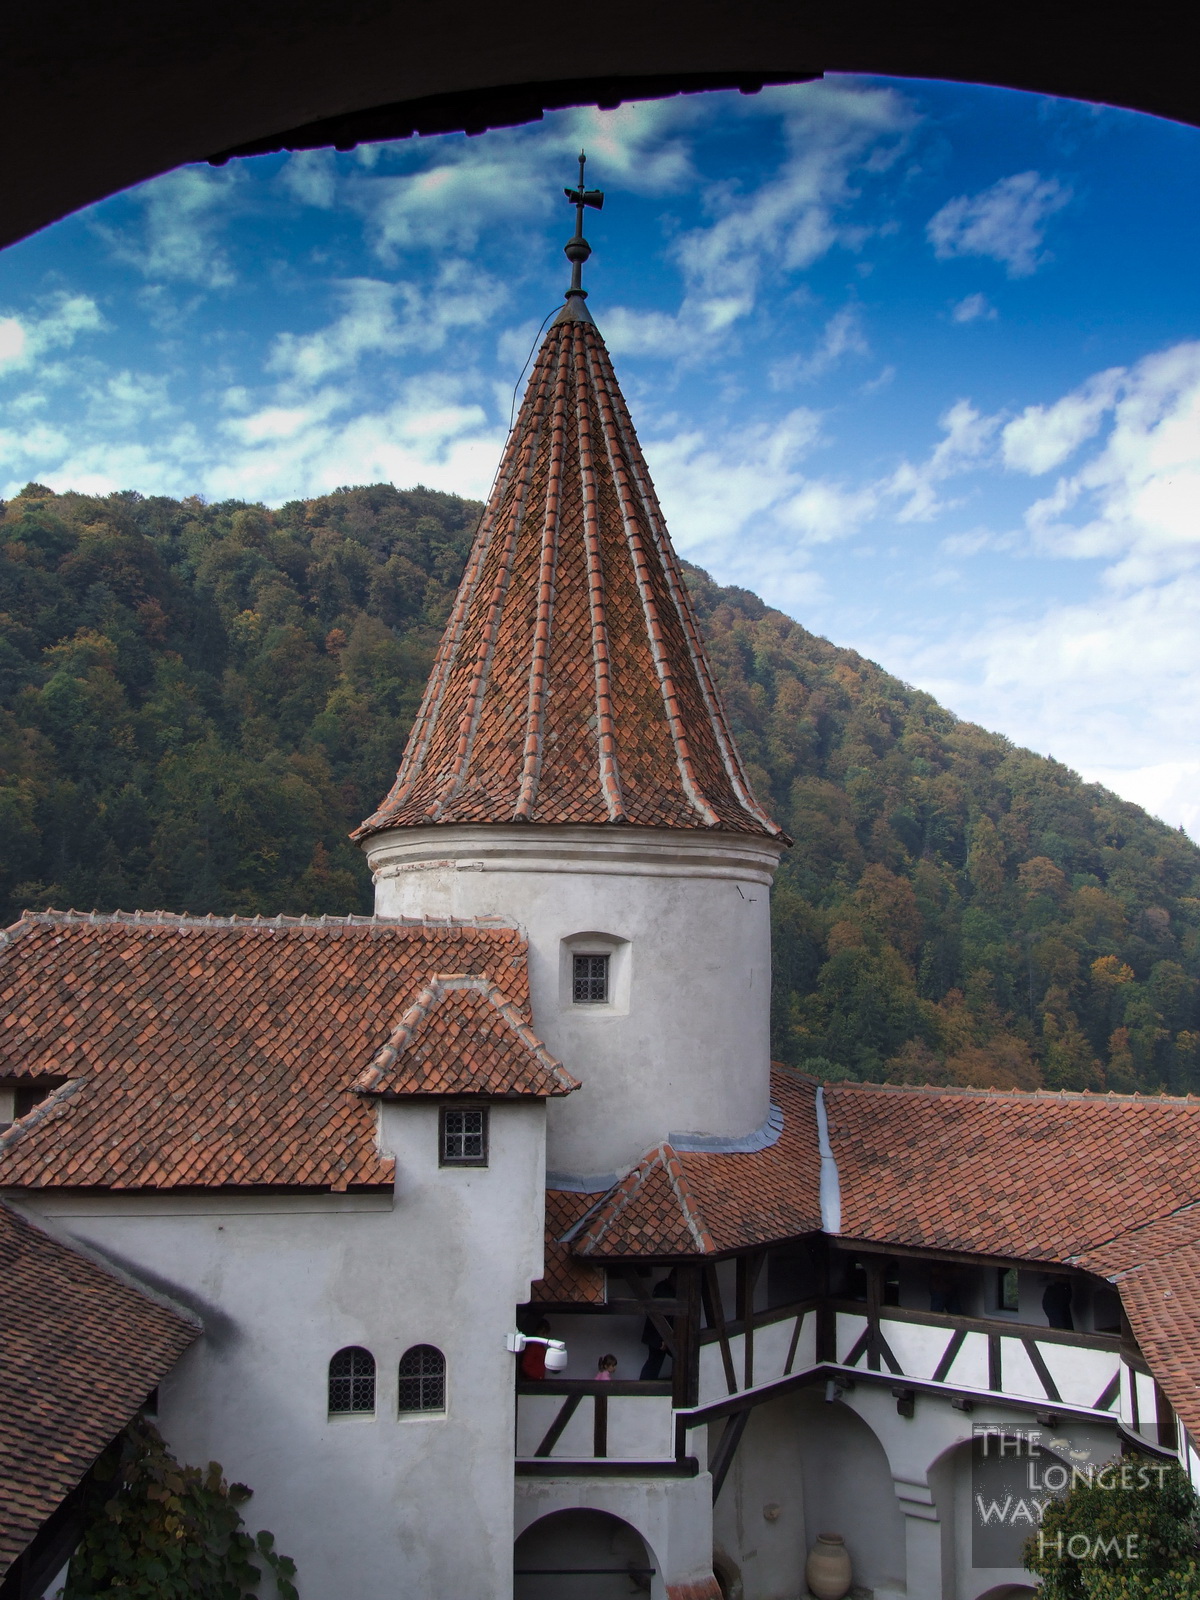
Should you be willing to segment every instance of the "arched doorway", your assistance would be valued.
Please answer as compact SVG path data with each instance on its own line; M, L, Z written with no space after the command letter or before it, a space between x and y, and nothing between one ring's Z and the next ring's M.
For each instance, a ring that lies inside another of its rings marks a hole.
M654 1597L664 1593L657 1563L641 1535L629 1524L608 1512L575 1507L552 1513L529 1526L517 1539L514 1551L514 1600L624 1600L637 1595Z

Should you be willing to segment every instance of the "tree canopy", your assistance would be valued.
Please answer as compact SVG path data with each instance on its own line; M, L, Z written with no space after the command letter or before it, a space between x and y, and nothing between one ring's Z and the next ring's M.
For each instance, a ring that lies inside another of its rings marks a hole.
M156 908L197 913L342 913L371 909L366 862L346 836L390 786L481 511L478 503L420 488L356 487L279 508L122 494L94 497L30 486L2 509L0 567L0 910L10 922L24 907ZM858 655L819 638L743 589L722 588L695 568L687 572L732 721L759 796L794 838L775 888L774 1050L826 1078L1183 1092L1200 1087L1200 851L1186 836L1063 767L964 721Z

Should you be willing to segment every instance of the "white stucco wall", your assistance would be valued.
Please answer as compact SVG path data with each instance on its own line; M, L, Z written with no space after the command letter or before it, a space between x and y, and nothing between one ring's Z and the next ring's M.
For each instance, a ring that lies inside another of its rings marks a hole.
M266 1526L297 1563L303 1600L505 1600L512 1583L514 1375L503 1337L542 1266L544 1108L537 1101L493 1105L488 1168L438 1168L437 1105L412 1103L384 1107L381 1142L397 1156L396 1196L119 1196L25 1195L24 1203L199 1312L207 1331L160 1388L160 1426L182 1461L203 1464L212 1458L255 1491L244 1515L251 1530ZM441 1348L447 1360L446 1414L398 1417L398 1362L404 1351L418 1342ZM364 1345L377 1359L376 1414L330 1418L326 1412L329 1357L347 1345Z
M559 1511L583 1508L598 1510L621 1519L641 1535L657 1572L651 1586L651 1600L665 1600L668 1587L702 1583L712 1575L712 1479L705 1470L688 1478L572 1477L558 1479L526 1478L517 1479L514 1532L518 1537L543 1518ZM564 1583L563 1600L568 1600Z
M507 917L522 927L528 938L534 1029L584 1086L550 1108L548 1165L553 1172L583 1176L625 1171L651 1146L677 1131L739 1136L762 1126L768 1112L770 961L769 889L781 846L749 836L631 828L449 827L394 830L368 840L365 847L376 879L376 913L383 917ZM570 999L571 952L611 952L614 996L608 1006L575 1006Z

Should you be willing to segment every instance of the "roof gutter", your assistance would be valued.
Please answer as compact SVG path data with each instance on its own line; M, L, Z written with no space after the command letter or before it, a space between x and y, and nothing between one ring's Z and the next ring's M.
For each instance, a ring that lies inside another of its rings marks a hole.
M841 1233L841 1202L839 1173L829 1138L828 1122L823 1086L818 1086L816 1092L816 1113L820 1159L819 1197L823 1232L836 1235Z

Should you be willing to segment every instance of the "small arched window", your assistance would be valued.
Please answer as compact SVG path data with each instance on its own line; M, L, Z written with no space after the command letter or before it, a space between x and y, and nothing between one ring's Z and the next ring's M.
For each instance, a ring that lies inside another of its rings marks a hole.
M375 1409L375 1361L370 1352L360 1347L347 1347L336 1353L329 1362L328 1395L328 1409L330 1414L373 1413Z
M445 1358L437 1348L426 1345L418 1345L405 1352L399 1364L399 1413L445 1411Z

